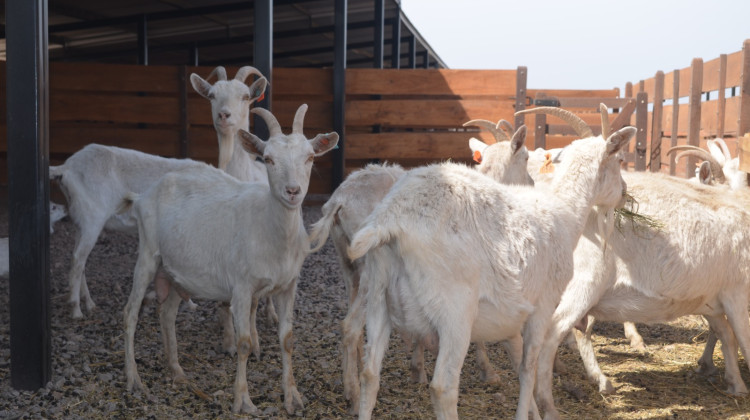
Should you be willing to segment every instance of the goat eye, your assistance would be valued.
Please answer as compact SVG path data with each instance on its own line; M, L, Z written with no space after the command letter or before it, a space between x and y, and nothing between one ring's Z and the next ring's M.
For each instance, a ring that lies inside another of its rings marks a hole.
M271 158L267 157L265 157L264 160L265 163L271 165L275 164L274 163L274 162Z
M213 93L209 93L208 95L208 99L210 100L214 100L215 98L215 94Z
M244 95L243 94L242 100L245 101L249 101L251 100L250 95L246 95L248 94Z
M314 155L312 155L308 157L306 162L309 163L313 162L314 159Z

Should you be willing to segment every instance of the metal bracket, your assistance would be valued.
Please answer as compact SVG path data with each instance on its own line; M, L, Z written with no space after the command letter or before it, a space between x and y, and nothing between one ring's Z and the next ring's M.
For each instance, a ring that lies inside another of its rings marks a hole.
M533 104L535 106L543 106L556 107L560 107L561 105L560 101L557 98L553 97L545 97L547 98L534 99Z

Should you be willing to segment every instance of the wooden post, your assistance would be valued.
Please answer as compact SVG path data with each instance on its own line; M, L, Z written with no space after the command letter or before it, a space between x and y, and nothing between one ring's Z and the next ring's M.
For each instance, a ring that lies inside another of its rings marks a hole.
M7 0L5 4L7 51L6 95L8 163L9 268L10 310L10 383L16 389L35 390L43 387L51 378L51 340L49 240L49 131L48 122L49 100L48 39L48 9L46 0Z
M690 145L700 147L701 102L703 71L703 60L699 58L695 58L692 62L691 67L691 83L689 97L689 126L687 142ZM697 158L688 155L686 166L686 177L692 177L696 168Z
M627 82L625 88L625 97L628 98L633 97L633 86L631 82Z
M636 126L637 130L636 135L635 158L635 171L644 171L646 167L647 137L648 113L648 94L644 91L640 91L636 97Z
M662 121L664 92L664 72L658 71L655 76L655 91L653 101L652 121L651 142L651 147L650 168L652 172L659 172L661 168Z
M725 126L725 117L726 103L725 98L726 82L728 58L726 54L720 54L719 71L718 101L716 117L717 115L716 138L723 138Z
M738 129L737 138L743 136L750 131L750 39L744 41L742 52L742 66L741 87L739 111Z
M644 80L640 80L639 83L639 92L644 92L645 90L645 82Z
M541 148L546 149L546 114L535 114L535 141L534 148Z
M515 112L517 112L525 109L527 86L527 76L528 74L527 67L523 66L518 66L516 73L516 91ZM524 124L524 118L522 114L518 116L515 116L514 123L514 128L517 129Z
M672 96L673 100L672 115L672 123L671 132L670 147L675 147L678 143L678 129L679 107L679 88L680 70L674 70L673 75L673 92ZM676 161L672 158L669 162L670 171L669 172L673 177L676 173Z

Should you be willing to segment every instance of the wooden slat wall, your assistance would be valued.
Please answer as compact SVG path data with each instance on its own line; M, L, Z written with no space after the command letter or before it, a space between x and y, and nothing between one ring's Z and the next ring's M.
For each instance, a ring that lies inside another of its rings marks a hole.
M702 148L706 146L706 140L719 136L724 138L733 154L737 154L738 138L750 130L750 102L746 99L750 92L741 87L750 83L750 40L745 40L741 50L706 61L696 59L690 66L664 74L664 80L661 94L664 99L661 115L661 170L666 172L670 171L670 161L666 153L672 142L679 145L686 144L691 125L691 117L695 120L692 126L699 126L698 141ZM655 77L633 84L639 92L641 89L647 93L652 106L657 84ZM691 85L697 85L692 75L696 69L702 73L697 83L701 93L691 114L689 101ZM675 174L683 176L693 176L692 172L681 163L674 168ZM649 146L653 143L652 139L660 135L651 131L653 124L653 113L649 114ZM730 88L735 95L724 92ZM747 103L743 113L743 99ZM675 106L675 99L680 103ZM677 113L672 113L677 106ZM674 84L677 77L678 86Z

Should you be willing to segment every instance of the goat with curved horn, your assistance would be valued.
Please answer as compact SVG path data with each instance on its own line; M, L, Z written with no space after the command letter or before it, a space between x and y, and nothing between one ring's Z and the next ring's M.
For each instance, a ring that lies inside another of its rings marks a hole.
M513 132L512 126L506 121L501 119L498 123L494 123L488 120L480 119L476 119L467 122L463 124L464 127L471 126L479 127L484 128L491 132L497 142L510 140L510 136L508 135L508 131Z
M279 123L273 114L269 111L264 108L258 107L254 107L250 112L260 116L266 124L269 130L269 137L283 134ZM296 122L296 115L295 117L295 124ZM303 107L301 105L300 109ZM306 105L304 105L306 109Z
M542 113L555 116L570 124L572 127L581 138L585 138L594 137L593 133L589 126L579 117L571 112L561 108L553 107L538 107L515 112L515 115L536 114Z
M214 69L213 69L206 79L206 80L210 80L214 75L217 77L217 80L224 81L228 80L227 79L227 75L226 70L223 66L218 66Z
M609 135L611 129L609 121L608 107L604 103L600 103L601 123L602 133L602 137L606 139Z
M298 109L295 114L292 127L292 133L297 134L303 134L303 125L304 117L308 108L307 104L302 104Z
M667 155L678 151L682 151L676 155L675 160L676 161L683 157L692 156L709 162L709 167L712 176L718 183L725 183L726 179L721 164L709 153L705 150L699 147L690 145L683 145L670 148L667 152Z
M234 79L239 81L244 82L247 77L251 74L257 75L259 77L263 77L262 73L257 69L251 66L242 66L237 72ZM225 78L226 80L226 75Z

